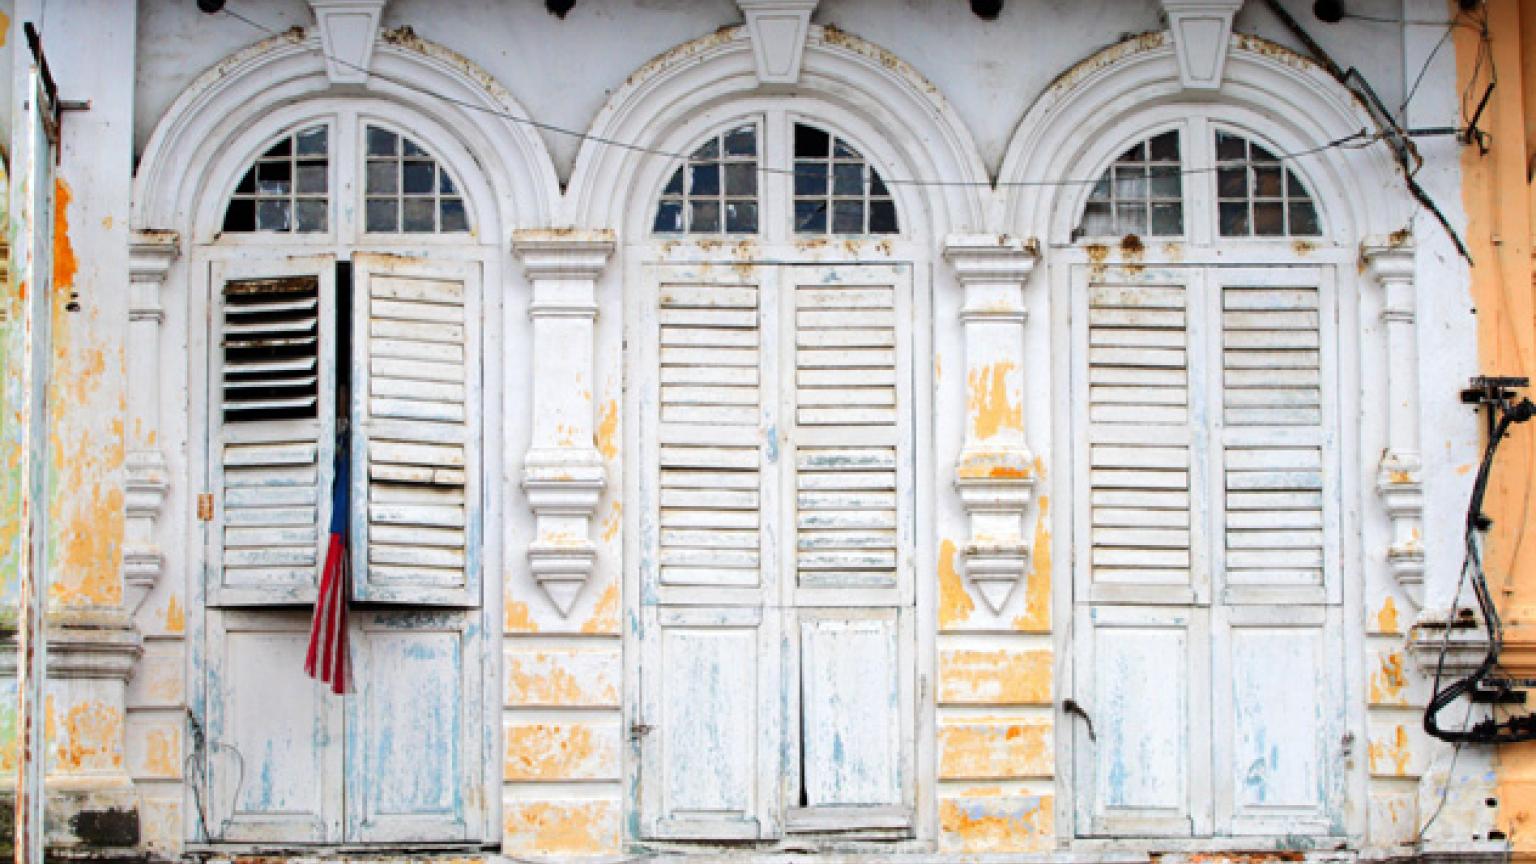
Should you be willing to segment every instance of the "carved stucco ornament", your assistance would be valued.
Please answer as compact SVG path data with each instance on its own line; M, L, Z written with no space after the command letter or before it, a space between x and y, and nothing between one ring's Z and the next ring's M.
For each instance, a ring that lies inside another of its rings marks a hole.
M1186 89L1215 90L1221 86L1234 17L1244 0L1160 0L1175 47L1181 83Z
M812 13L818 4L818 0L736 0L744 15L753 51L758 81L763 84L795 84L798 80Z

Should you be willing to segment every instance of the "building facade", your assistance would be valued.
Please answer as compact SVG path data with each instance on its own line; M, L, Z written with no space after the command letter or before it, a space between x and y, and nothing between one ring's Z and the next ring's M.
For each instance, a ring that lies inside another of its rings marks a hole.
M1458 393L1489 366L1490 316L1469 267L1472 155L1455 134L1473 114L1464 94L1503 3L1349 2L1342 21L1302 3L1174 0L1074 4L762 0L550 4L381 0L185 3L11 3L9 117L28 111L26 23L36 26L65 110L51 196L48 536L48 837L60 852L178 857L283 854L760 858L792 852L873 860L1257 854L1286 858L1502 857L1511 826L1492 748L1439 743L1421 730L1436 675L1469 672L1481 642L1446 638L1462 606L1463 511L1482 445L1482 420ZM350 693L337 696L302 671L331 526L345 532L350 566ZM12 508L3 552L16 562L26 535ZM14 335L26 283L13 278L7 324ZM8 507L25 486L11 459Z

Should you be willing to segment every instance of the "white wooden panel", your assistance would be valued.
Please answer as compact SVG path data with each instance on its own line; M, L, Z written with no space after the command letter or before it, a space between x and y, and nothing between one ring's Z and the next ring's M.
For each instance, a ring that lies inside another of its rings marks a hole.
M904 763L904 709L902 697L903 668L898 617L893 610L877 615L841 618L835 612L802 617L799 624L801 720L802 802L805 807L854 807L899 806L907 803L904 779L909 770Z
M479 468L480 334L479 274L476 265L358 254L354 259L352 397L355 422L352 439L354 595L358 600L464 606L478 605L482 524Z
M1316 606L1250 606L1227 609L1218 617L1214 671L1217 738L1215 760L1217 831L1234 834L1326 834L1342 832L1340 801L1343 778L1341 741L1344 707L1338 699L1342 668L1338 647L1338 611Z
M210 486L215 503L207 572L209 605L264 605L313 601L327 538L334 445L334 262L328 257L263 264L215 264L210 312L209 373Z
M1078 632L1086 641L1075 697L1090 714L1094 732L1090 737L1087 723L1075 718L1079 781L1089 787L1079 794L1079 831L1091 835L1190 836L1208 826L1209 788L1209 716L1206 702L1208 621L1206 610L1101 606L1081 611Z
M347 839L356 842L439 842L477 839L482 824L478 804L483 761L480 757L481 728L478 639L470 634L469 617L477 613L446 611L373 613L360 616L354 648L356 695L349 698L346 741L348 822Z
M758 839L775 834L771 795L779 772L777 763L780 728L775 716L778 682L774 632L759 609L652 608L647 615L646 669L655 670L646 694L642 730L642 829L646 836L709 839Z
M254 613L213 611L208 615L208 747L206 752L208 825L212 839L239 842L315 843L338 839L340 826L341 720L338 702L328 698L326 686L307 677L303 671L310 621L308 613L279 611Z

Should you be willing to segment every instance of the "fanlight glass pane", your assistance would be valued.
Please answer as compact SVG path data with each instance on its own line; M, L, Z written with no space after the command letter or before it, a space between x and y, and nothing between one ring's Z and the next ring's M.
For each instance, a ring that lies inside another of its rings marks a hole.
M366 131L366 165L364 173L364 228L369 233L454 233L469 231L466 205L458 186L446 169L423 148L411 139L385 128L369 126Z
M899 234L899 225L894 202L887 186L874 167L848 142L812 126L796 123L794 139L793 217L795 234Z
M750 234L758 231L758 136L756 123L748 123L709 138L674 172L662 190L653 219L653 232L661 234Z
M329 195L328 127L318 124L285 137L275 143L249 167L238 184L227 205L222 230L229 233L273 232L282 233L322 233L328 230Z
M1217 166L1218 226L1222 237L1263 237L1318 236L1322 233L1319 215L1314 201L1299 177L1270 150L1240 135L1218 130L1215 134Z
M1155 237L1182 236L1184 232L1182 178L1179 131L1171 130L1142 141L1124 151L1095 183L1074 236L1102 237L1132 235Z

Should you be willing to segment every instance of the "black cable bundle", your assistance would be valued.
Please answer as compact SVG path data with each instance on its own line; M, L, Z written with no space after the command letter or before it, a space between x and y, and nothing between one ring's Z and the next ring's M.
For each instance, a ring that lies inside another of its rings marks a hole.
M1470 576L1476 600L1489 634L1488 652L1473 674L1441 688L1442 673L1455 620L1446 621L1445 643L1436 666L1433 694L1425 710L1424 729L1430 736L1453 743L1488 743L1503 744L1536 740L1536 714L1498 721L1490 717L1468 728L1453 730L1442 728L1438 722L1441 712L1462 697L1474 693L1496 668L1502 645L1502 623L1489 591L1484 571L1479 536L1488 525L1482 506L1496 452L1511 425L1528 421L1536 414L1536 407L1528 398L1512 405L1500 388L1490 386L1483 400L1498 417L1492 426L1470 499L1465 522L1465 554L1461 579L1462 584ZM1460 582L1455 596L1460 596Z

